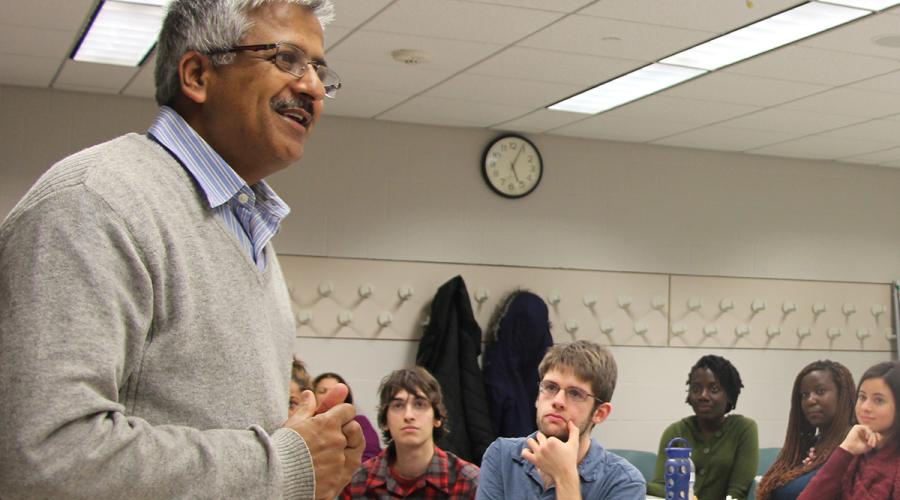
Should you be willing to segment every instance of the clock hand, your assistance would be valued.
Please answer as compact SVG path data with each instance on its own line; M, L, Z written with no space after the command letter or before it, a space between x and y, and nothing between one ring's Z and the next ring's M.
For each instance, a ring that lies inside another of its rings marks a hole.
M521 154L525 147L520 145L519 151L517 153L515 157L511 163L511 169L517 181L521 182L517 174L515 166Z

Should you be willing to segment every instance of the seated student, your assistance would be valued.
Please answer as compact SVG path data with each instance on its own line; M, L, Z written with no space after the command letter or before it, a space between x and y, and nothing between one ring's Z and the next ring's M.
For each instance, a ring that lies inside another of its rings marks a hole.
M385 451L363 463L341 495L340 499L363 498L385 499L398 498L473 498L478 485L479 471L477 466L437 447L434 442L447 432L446 410L440 386L436 379L424 368L417 366L413 368L396 370L383 379L379 388L378 422L388 446Z
M831 453L844 439L853 419L856 391L852 376L846 367L834 361L825 360L811 363L802 369L795 379L791 397L791 406L784 445L777 458L763 478L756 493L757 500L795 500L828 458Z
M757 424L753 420L740 415L728 413L734 409L743 385L738 371L727 359L715 355L705 355L689 371L687 403L692 407L694 414L670 425L664 432L660 440L654 479L648 484L647 491L650 495L665 497L664 466L666 458L665 449L671 438L678 437L686 439L692 448L692 457L695 467L694 494L700 500L722 500L728 495L742 500L747 497L757 470L759 453Z
M900 397L900 362L888 361L873 366L863 374L857 392L855 412L859 424L853 426L839 446L831 454L819 472L809 483L798 498L804 500L871 499L875 500L900 498L900 419L896 418L896 404Z
M499 438L490 445L482 460L482 471L477 499L521 499L544 498L608 500L643 500L645 496L645 480L637 469L625 460L605 450L590 434L594 426L603 422L612 412L611 400L617 379L617 367L611 353L597 344L583 340L551 347L539 365L540 384L536 402L538 431L526 438Z
M365 446L362 457L363 462L377 455L381 452L381 446L378 435L368 418L361 413L357 413L354 418L360 425L362 429L365 442ZM347 396L343 402L353 405L353 400L352 391L344 378L337 374L330 372L319 374L313 381L313 391L316 395L316 398L320 398L326 394L330 389L339 383L345 384L348 388L348 392Z
M298 409L301 402L301 393L305 390L312 390L311 377L307 370L303 361L294 355L292 366L292 372L290 384L290 393L289 416L292 416Z

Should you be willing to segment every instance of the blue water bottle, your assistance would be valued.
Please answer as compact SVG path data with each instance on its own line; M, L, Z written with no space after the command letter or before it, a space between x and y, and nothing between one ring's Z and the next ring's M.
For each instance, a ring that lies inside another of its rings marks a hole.
M693 489L695 477L694 472L694 465L691 459L691 449L688 442L684 438L676 437L669 442L665 450L667 458L664 468L664 473L666 500L693 500ZM683 447L674 446L679 442L684 443Z

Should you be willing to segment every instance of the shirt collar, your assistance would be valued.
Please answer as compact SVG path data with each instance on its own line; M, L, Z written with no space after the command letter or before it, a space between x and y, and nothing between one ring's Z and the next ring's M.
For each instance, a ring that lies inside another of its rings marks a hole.
M205 195L211 207L215 208L227 202L242 190L251 191L250 187L244 181L227 163L177 112L168 106L162 106L147 133L174 155L191 174ZM263 179L252 186L252 192L258 197L257 202L261 202L273 215L282 218L288 214L290 209L267 184Z
M428 483L448 495L450 494L449 475L449 466L446 453L435 445L435 451L423 477L418 478L417 487L421 484ZM382 454L377 457L378 462L369 475L366 487L368 492L384 484L389 490L397 488L397 483L391 476L388 461L388 450L385 450Z

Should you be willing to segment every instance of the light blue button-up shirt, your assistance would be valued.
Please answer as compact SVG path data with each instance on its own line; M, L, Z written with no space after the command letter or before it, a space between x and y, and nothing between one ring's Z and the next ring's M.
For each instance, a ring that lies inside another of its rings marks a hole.
M177 112L163 105L147 134L167 149L185 168L193 177L205 195L210 207L236 237L243 249L262 271L266 265L265 246L278 231L281 221L290 211L288 205L262 180L250 187L203 138L199 136Z
M539 472L536 467L520 456L528 438L500 438L493 442L483 456L476 500L495 500L514 499L518 500L541 499L556 499L555 485L545 489ZM640 472L626 460L605 450L599 443L592 439L588 452L578 466L582 499L599 500L644 500L646 496L646 483Z

